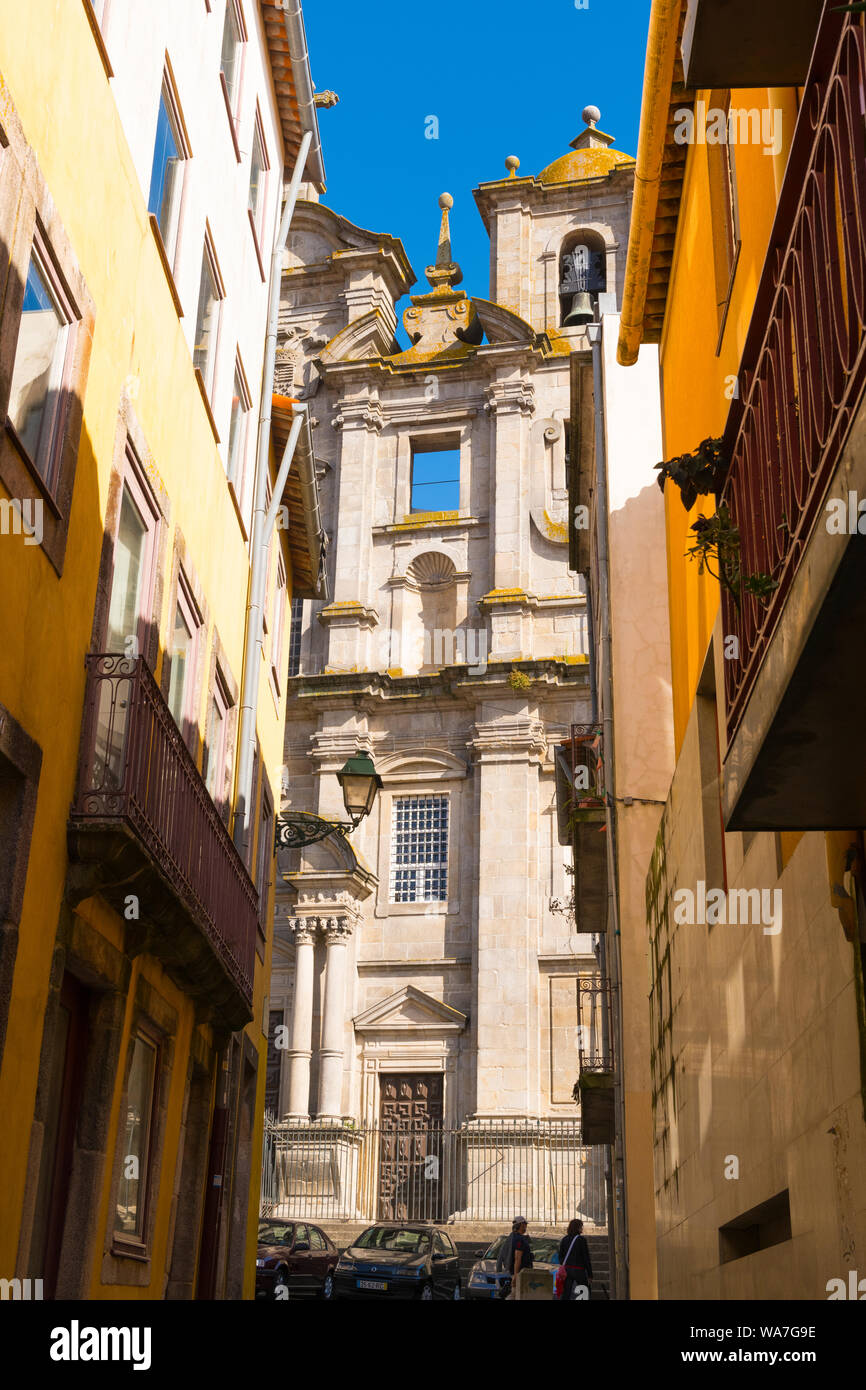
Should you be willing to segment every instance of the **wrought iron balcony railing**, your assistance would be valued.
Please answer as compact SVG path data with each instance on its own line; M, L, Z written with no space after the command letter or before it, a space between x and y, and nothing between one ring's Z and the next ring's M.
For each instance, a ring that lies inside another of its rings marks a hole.
M738 637L738 655L725 661L728 739L737 729L825 497L866 383L866 125L864 121L866 50L863 15L841 14L826 0L741 364L738 399L732 403L724 439L731 462L722 496L740 533L742 574L770 576L777 584L767 601L743 591L738 605L728 592L723 593L724 632Z
M604 765L601 727L594 725L572 725L569 749L570 768L572 776L572 813L603 810L605 802Z
M136 894L138 915L128 924L142 935L142 948L158 955L182 988L210 1004L212 1013L234 1028L251 1018L258 895L145 660L113 654L89 655L79 785L70 818L70 857L87 867L78 898L90 887L123 906L130 894Z

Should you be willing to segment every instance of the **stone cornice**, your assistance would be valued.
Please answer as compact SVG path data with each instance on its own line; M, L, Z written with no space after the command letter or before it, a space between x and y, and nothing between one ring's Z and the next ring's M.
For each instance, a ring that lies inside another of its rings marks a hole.
M375 628L379 623L379 616L376 610L368 607L357 600L346 600L332 603L317 614L318 622L326 627L346 627L357 626Z
M531 687L537 686L540 692L588 684L588 662L584 656L576 659L554 659L489 661L484 672L470 677L467 665L445 667L427 675L401 676L379 671L367 672L350 671L300 675L289 679L288 716L308 717L311 710L350 706L363 713L371 713L385 705L406 701L417 709L428 703L433 708L439 702L456 700L470 708L481 698L526 698L526 690L515 692L508 681L516 668L530 676Z

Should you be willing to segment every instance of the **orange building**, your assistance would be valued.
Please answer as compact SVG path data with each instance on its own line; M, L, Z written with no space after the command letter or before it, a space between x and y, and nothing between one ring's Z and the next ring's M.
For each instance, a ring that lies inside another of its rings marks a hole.
M864 588L855 496L864 491L866 167L861 101L866 59L863 17L826 5L722 5L711 0L653 0L619 359L631 365L641 343L658 343L662 391L667 563L676 766L647 882L657 1238L660 1297L826 1299L866 1257L866 1026L863 979L866 921L862 827L866 820L860 757L864 737L857 671ZM704 561L685 552L702 544Z

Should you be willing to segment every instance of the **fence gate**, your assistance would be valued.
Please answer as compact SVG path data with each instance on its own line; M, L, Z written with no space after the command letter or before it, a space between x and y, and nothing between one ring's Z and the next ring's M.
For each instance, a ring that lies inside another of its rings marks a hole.
M441 1220L441 1132L443 1113L443 1077L435 1074L381 1075L380 1146L377 1214L379 1219L412 1220L426 1219Z

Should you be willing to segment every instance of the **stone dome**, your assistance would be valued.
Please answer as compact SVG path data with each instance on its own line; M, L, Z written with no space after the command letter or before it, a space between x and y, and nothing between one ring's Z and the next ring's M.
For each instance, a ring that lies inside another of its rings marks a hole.
M556 159L542 170L537 177L539 182L546 184L579 181L603 177L616 167L636 164L634 158L626 153L607 148L594 147L572 150Z
M604 177L616 168L637 163L632 156L610 148L615 138L598 129L597 124L601 114L596 106L588 105L583 109L582 116L586 126L571 143L569 152L559 157L543 169L537 177L541 184L550 184L588 180Z

